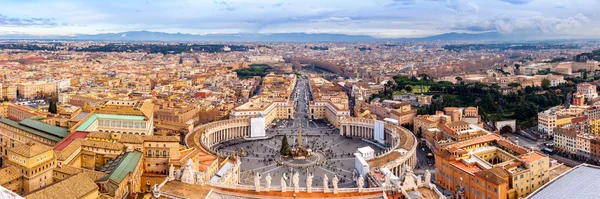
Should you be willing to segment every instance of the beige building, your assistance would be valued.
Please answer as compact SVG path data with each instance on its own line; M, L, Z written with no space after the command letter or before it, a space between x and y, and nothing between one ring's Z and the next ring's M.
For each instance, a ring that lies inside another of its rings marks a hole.
M170 107L157 110L154 115L155 119L159 121L165 121L181 123L190 124L194 124L197 120L198 122L198 114L200 110L199 108L192 106L181 106L177 107Z
M265 125L269 125L274 119L290 119L294 117L294 100L292 99L292 95L297 79L295 74L285 75L275 74L271 73L263 78L263 82L260 94L253 97L246 103L231 110L230 115L230 119L246 119L261 116L265 117Z
M337 127L339 127L339 122L342 117L350 116L348 101L348 97L345 91L341 87L334 84L320 77L312 76L308 78L309 80L310 91L312 95L312 100L309 105L308 111L309 119L326 119L332 124Z
M555 128L554 137L554 146L559 149L569 152L573 154L576 154L578 150L577 143L577 136L579 133L577 130L569 128Z
M53 182L52 174L52 170L57 166L54 157L54 153L51 147L44 145L32 143L28 143L26 144L22 144L8 150L7 156L8 164L16 167L18 171L23 175L23 184L21 192L26 193L39 189Z
M144 171L156 173L167 174L171 159L176 160L180 160L179 143L179 137L175 136L144 136L143 138L144 142L143 146L144 162Z
M18 97L25 98L32 98L38 96L44 95L48 96L56 93L57 92L56 83L52 82L46 82L43 81L39 82L31 82L21 83L17 84L17 89Z
M24 193L23 182L23 174L18 169L16 166L9 166L1 169L0 170L0 186L4 187L5 188L21 195Z
M2 88L2 95L1 95L3 99L5 98L11 100L16 99L17 97L17 86L13 85L3 85Z
M126 198L133 197L142 190L141 178L143 170L143 164L142 153L138 151L124 153L122 156L114 166L105 171L108 175L97 180L96 183L100 185L100 194L105 197L120 198Z

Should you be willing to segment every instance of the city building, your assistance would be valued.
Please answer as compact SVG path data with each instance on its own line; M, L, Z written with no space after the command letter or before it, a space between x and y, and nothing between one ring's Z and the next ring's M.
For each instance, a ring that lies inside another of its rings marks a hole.
M22 180L12 181L15 183L22 183L21 190L17 190L17 193L22 193L26 194L49 185L53 182L52 171L57 166L55 162L54 153L51 147L45 145L32 143L28 143L22 144L9 149L5 159L7 164L16 167L17 172L20 172L22 176Z
M308 109L309 113L309 119L325 119L338 128L340 119L350 115L350 113L348 101L348 97L346 93L341 87L334 84L320 77L315 77L311 76L309 79L310 92L312 101L310 101Z
M260 94L253 97L247 102L231 110L230 115L230 119L236 119L251 118L261 116L265 118L265 125L269 125L274 119L290 119L294 117L294 100L295 98L292 93L296 85L297 78L295 74L286 75L282 75L271 73L263 78L263 82Z
M436 184L450 191L458 197L467 198L520 198L525 197L539 188L549 181L549 158L539 152L524 148L503 138L496 134L487 134L487 135L451 144L436 152L436 166L439 170L436 174Z
M594 85L587 83L581 83L577 85L577 91L583 93L586 100L590 101L598 96L596 89L596 85Z

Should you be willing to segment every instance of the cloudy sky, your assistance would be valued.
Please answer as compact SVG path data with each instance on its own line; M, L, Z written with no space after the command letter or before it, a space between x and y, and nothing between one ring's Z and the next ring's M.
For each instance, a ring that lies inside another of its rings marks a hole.
M420 37L451 32L499 32L505 34L525 34L556 35L578 37L589 37L600 35L600 7L600 0L190 0L186 1L172 0L155 1L151 0L56 0L52 1L34 0L0 0L0 34L62 35L108 33L141 30L198 34L219 33L288 33L293 32L316 33L341 33L355 35L369 35L381 38Z

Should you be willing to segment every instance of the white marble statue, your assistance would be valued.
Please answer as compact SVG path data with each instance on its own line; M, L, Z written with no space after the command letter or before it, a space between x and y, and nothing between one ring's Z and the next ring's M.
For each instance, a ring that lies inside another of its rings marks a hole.
M293 175L293 176L294 192L298 193L299 191L299 173L297 172L296 171Z
M200 185L204 184L204 177L202 172L196 172L196 184L200 184Z
M420 175L416 177L416 183L417 187L420 186L424 185L423 184L421 175Z
M390 183L391 183L390 178L392 174L391 173L387 173L389 174L385 175L385 187L388 188L392 187Z
M256 171L254 178L255 191L258 192L260 192L260 179L261 177L259 173L257 172Z
M153 186L151 191L153 196L156 198L160 198L161 195L159 185L158 187L158 183L155 183L154 186Z
M175 169L172 163L169 168L169 180L174 180L175 178Z
M357 180L358 188L359 192L363 192L364 186L364 178L361 176L359 176Z
M269 172L265 178L266 182L266 184L265 191L268 192L270 191L270 187L272 178Z
M426 185L430 185L431 183L431 174L429 170L426 170L425 173L425 183Z
M281 192L286 192L287 188L287 186L286 182L287 178L285 173L284 172L281 178L281 190L282 188Z
M181 180L183 183L190 184L195 184L195 172L193 168L194 163L193 163L192 159L189 159L185 165L185 166L183 169L181 176Z
M307 177L306 182L307 192L310 193L312 192L312 186L313 176L312 174L308 174Z
M337 176L338 175L334 175L333 180L332 178L333 189L333 193L336 194L338 193L338 184L339 180Z
M235 184L239 184L239 172L233 171L232 179L232 183Z
M180 170L176 170L174 175L175 179L180 180L181 180L182 174L182 169L178 169Z
M328 182L329 184L328 180L329 180L326 174L324 174L323 180L323 184L324 192L327 193L330 191L329 189Z
M412 171L413 170L408 170L411 167L407 167L407 171L407 172L405 175L404 180L402 184L402 188L406 190L411 190L417 187L417 184L416 184L414 175Z

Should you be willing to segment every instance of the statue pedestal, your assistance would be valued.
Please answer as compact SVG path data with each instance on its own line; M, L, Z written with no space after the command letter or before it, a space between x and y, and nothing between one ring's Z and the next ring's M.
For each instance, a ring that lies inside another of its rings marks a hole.
M304 156L297 156L292 159L294 159L299 160L303 160L307 158Z

